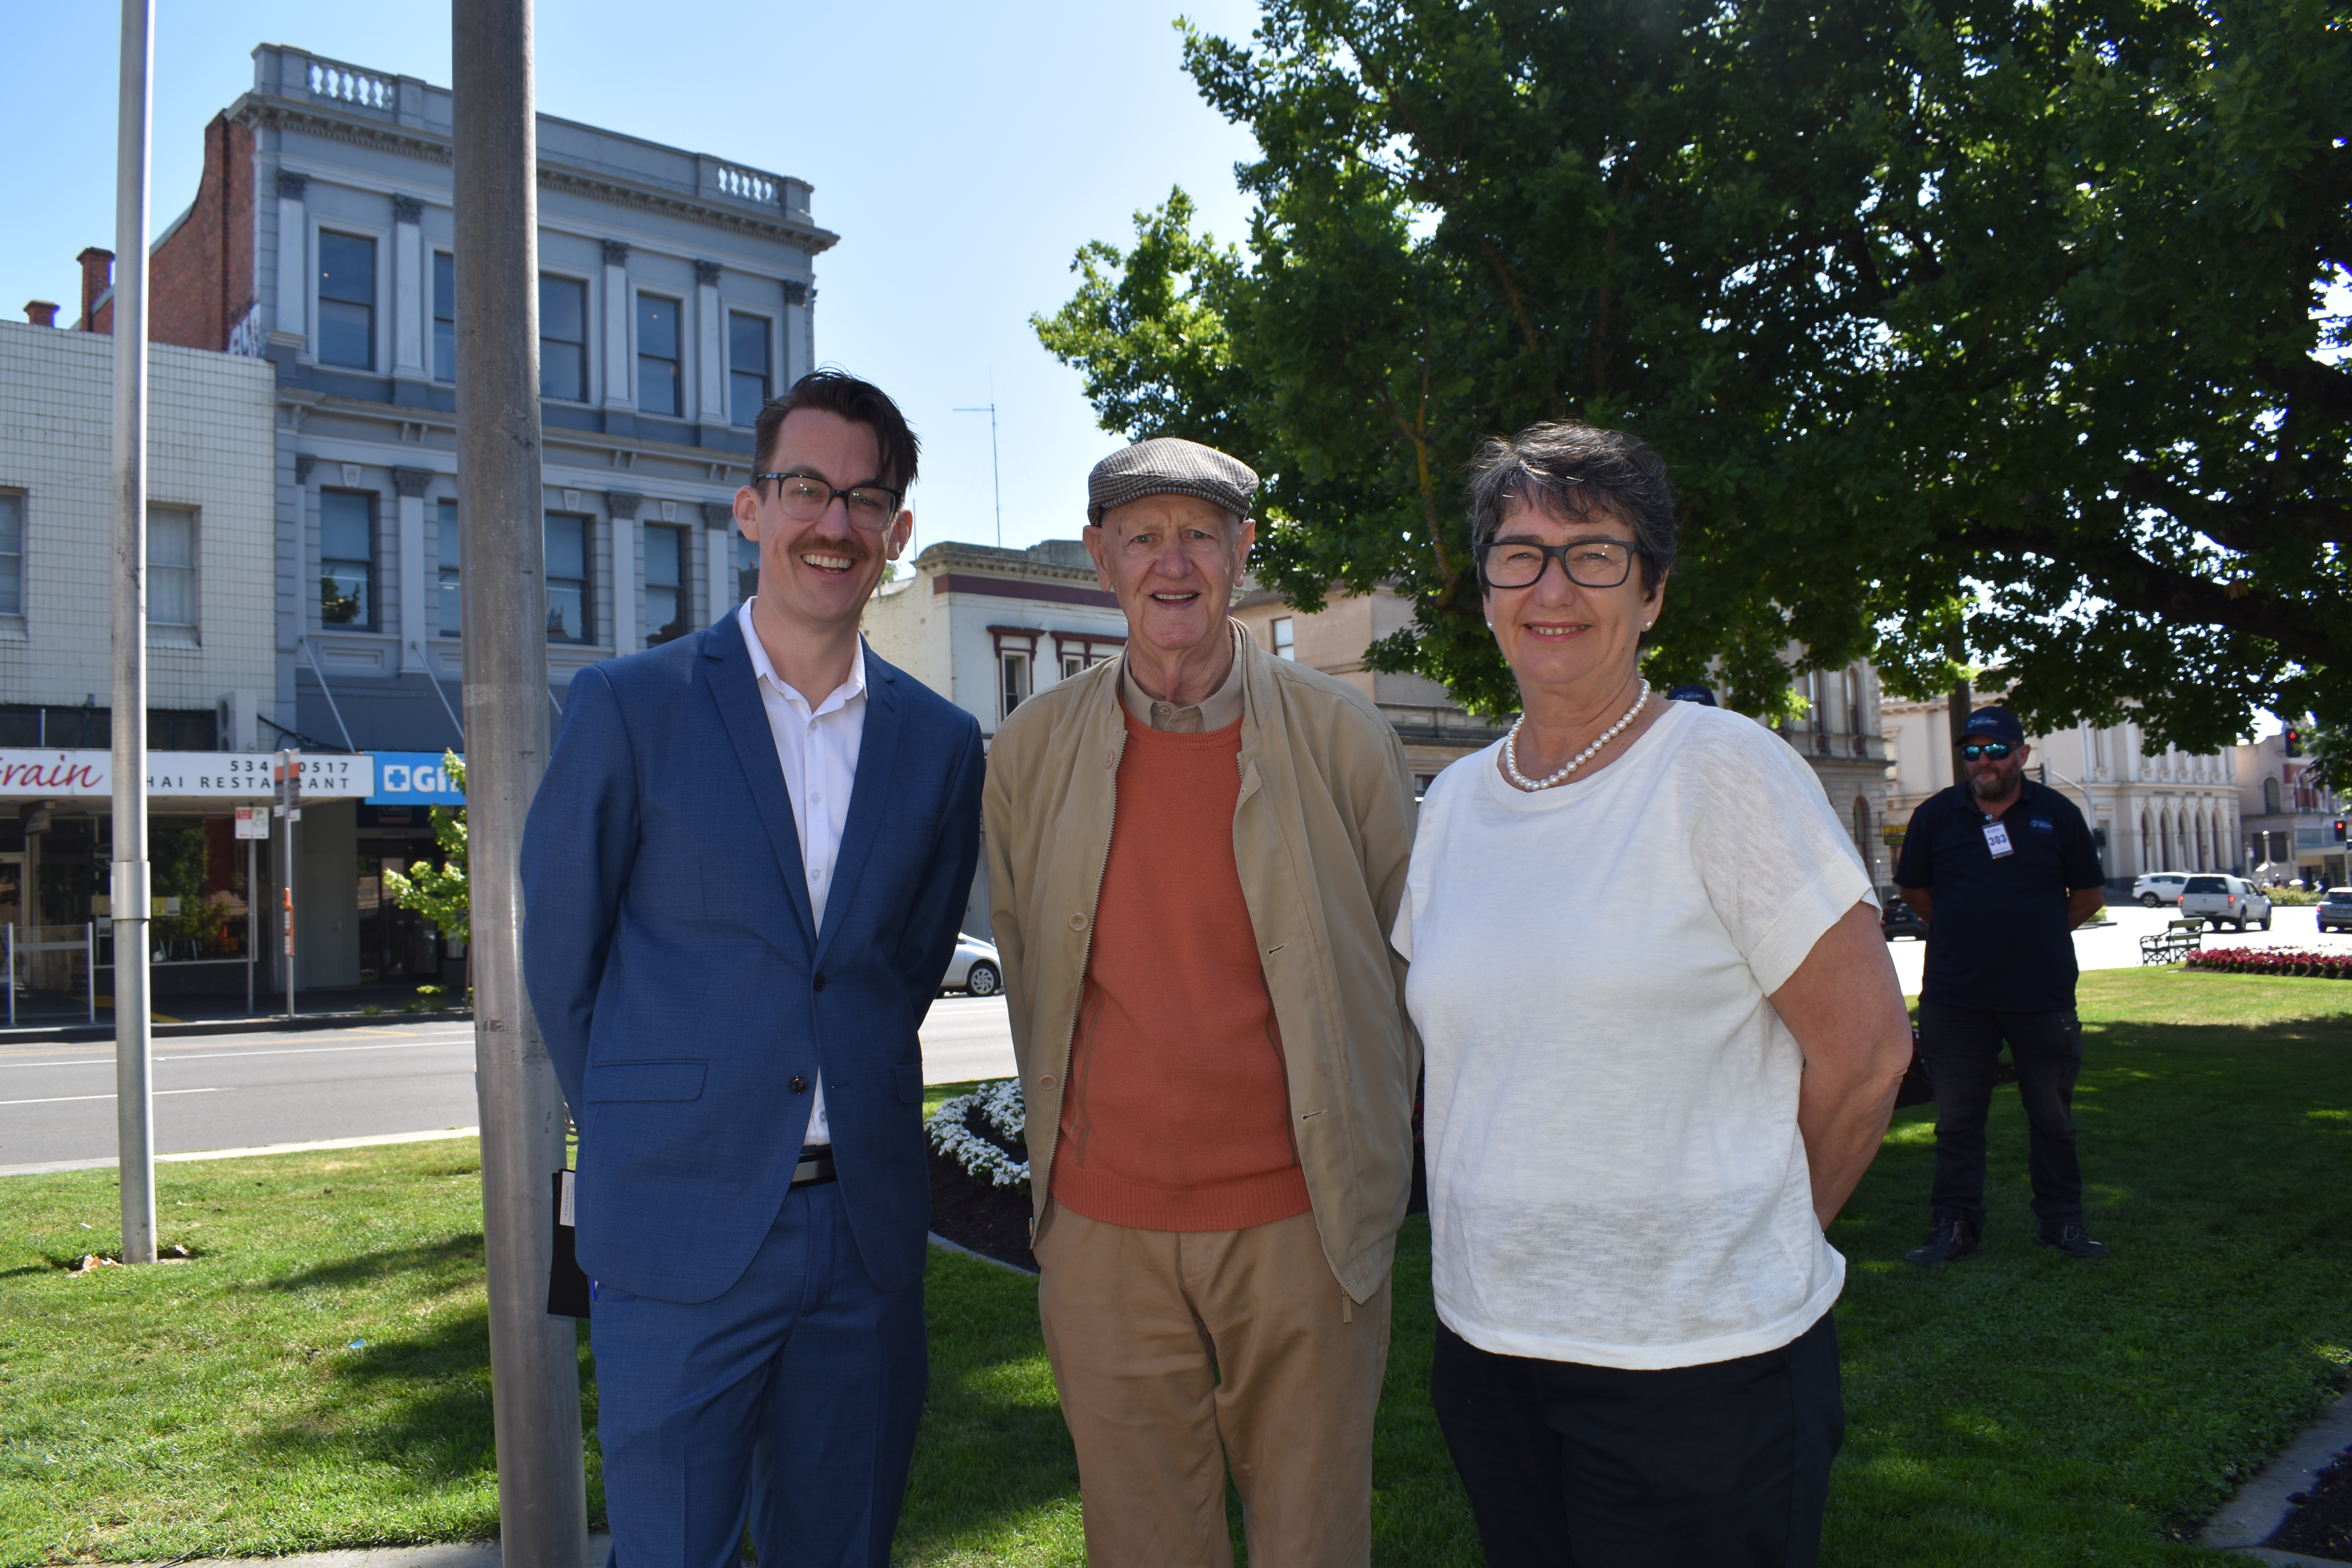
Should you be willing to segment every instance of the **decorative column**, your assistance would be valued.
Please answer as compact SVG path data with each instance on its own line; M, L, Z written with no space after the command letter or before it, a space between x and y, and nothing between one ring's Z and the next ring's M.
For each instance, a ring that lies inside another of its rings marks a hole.
M310 357L307 324L307 287L308 279L306 202L307 178L301 174L281 172L277 176L278 204L277 292L274 329L289 344L299 346L302 358Z
M707 588L709 597L703 624L715 625L723 615L731 612L737 603L733 542L738 534L730 503L706 501L701 508L708 552L707 567Z
M428 598L424 495L435 476L429 469L395 467L391 471L397 496L396 556L398 594L399 668L403 673L432 673L424 649L427 637L425 607Z
M429 373L425 362L425 323L429 314L429 281L425 274L421 232L422 200L396 195L392 198L394 216L393 312L394 376L424 381Z
M803 282L788 280L782 286L786 306L780 379L774 389L780 395L813 368L813 302L815 290Z
M630 305L626 267L631 247L625 242L605 238L604 242L604 408L629 410L635 407L630 342Z
M645 501L641 494L612 489L605 494L611 522L612 573L614 626L614 646L617 656L640 650L643 646L642 573L638 545L638 513Z
M725 427L730 422L725 395L724 325L718 284L723 272L720 263L698 259L695 264L697 274L698 376L698 403L695 416L706 426Z

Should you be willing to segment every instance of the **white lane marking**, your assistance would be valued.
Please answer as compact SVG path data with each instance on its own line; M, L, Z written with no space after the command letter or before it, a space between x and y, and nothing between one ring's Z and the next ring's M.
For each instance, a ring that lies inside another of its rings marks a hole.
M48 1103L115 1100L117 1096L112 1093L5 1100L0 1100L0 1106L16 1106ZM151 1090L152 1096L177 1095L230 1091L221 1087Z
M374 1051L464 1044L462 1037L435 1039L405 1040L391 1045L346 1046L228 1052L156 1052L154 1061L194 1061L292 1055ZM109 1055L77 1060L36 1061L30 1062L0 1060L0 1068L65 1067L110 1066L113 1058Z
M419 1132L362 1136L299 1142L155 1155L156 1163L184 1163L410 1143L477 1136L479 1127L462 1127ZM113 1168L119 1163L114 1157L0 1166L0 1177L89 1169Z

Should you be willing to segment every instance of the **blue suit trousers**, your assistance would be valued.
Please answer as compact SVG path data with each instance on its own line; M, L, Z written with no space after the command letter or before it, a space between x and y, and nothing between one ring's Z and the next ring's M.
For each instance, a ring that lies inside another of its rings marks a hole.
M600 1282L591 1321L599 1396L598 1427L614 1568L732 1568L748 1522L761 1568L887 1568L928 1379L922 1278L893 1290L877 1288L864 1266L846 1219L837 1182L791 1188L749 1269L715 1300L687 1304L639 1297Z

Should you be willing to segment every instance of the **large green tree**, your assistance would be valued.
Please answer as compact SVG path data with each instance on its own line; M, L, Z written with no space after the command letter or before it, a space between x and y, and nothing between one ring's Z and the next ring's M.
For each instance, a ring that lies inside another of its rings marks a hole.
M2114 721L2133 709L2156 738L2201 749L2228 742L2259 707L2347 717L2352 378L2332 360L2351 344L2324 290L2344 282L2352 175L2352 32L2346 5L1832 0L1585 0L1573 4L1270 0L1247 43L1187 32L1186 63L1206 99L1255 133L1263 156L1237 172L1257 205L1243 247L1200 235L1182 192L1139 217L1131 247L1086 247L1076 296L1036 327L1047 348L1080 369L1105 426L1129 435L1187 434L1244 455L1266 476L1261 567L1297 604L1392 580L1416 595L1417 626L1373 650L1375 662L1424 670L1486 711L1516 702L1478 616L1462 510L1462 468L1483 436L1567 416L1634 428L1665 453L1679 490L1685 555L1650 659L1661 678L1716 668L1740 707L1768 712L1788 703L1787 645L1824 667L1870 654L1897 689L1923 696L1987 667L2035 722Z

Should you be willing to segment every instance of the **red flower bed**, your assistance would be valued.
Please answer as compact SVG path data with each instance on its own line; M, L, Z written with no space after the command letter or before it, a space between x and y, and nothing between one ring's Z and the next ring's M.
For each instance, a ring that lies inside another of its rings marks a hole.
M2226 973L2286 976L2301 976L2352 980L2352 953L2275 949L2221 948L2191 952L2185 961L2187 968Z

